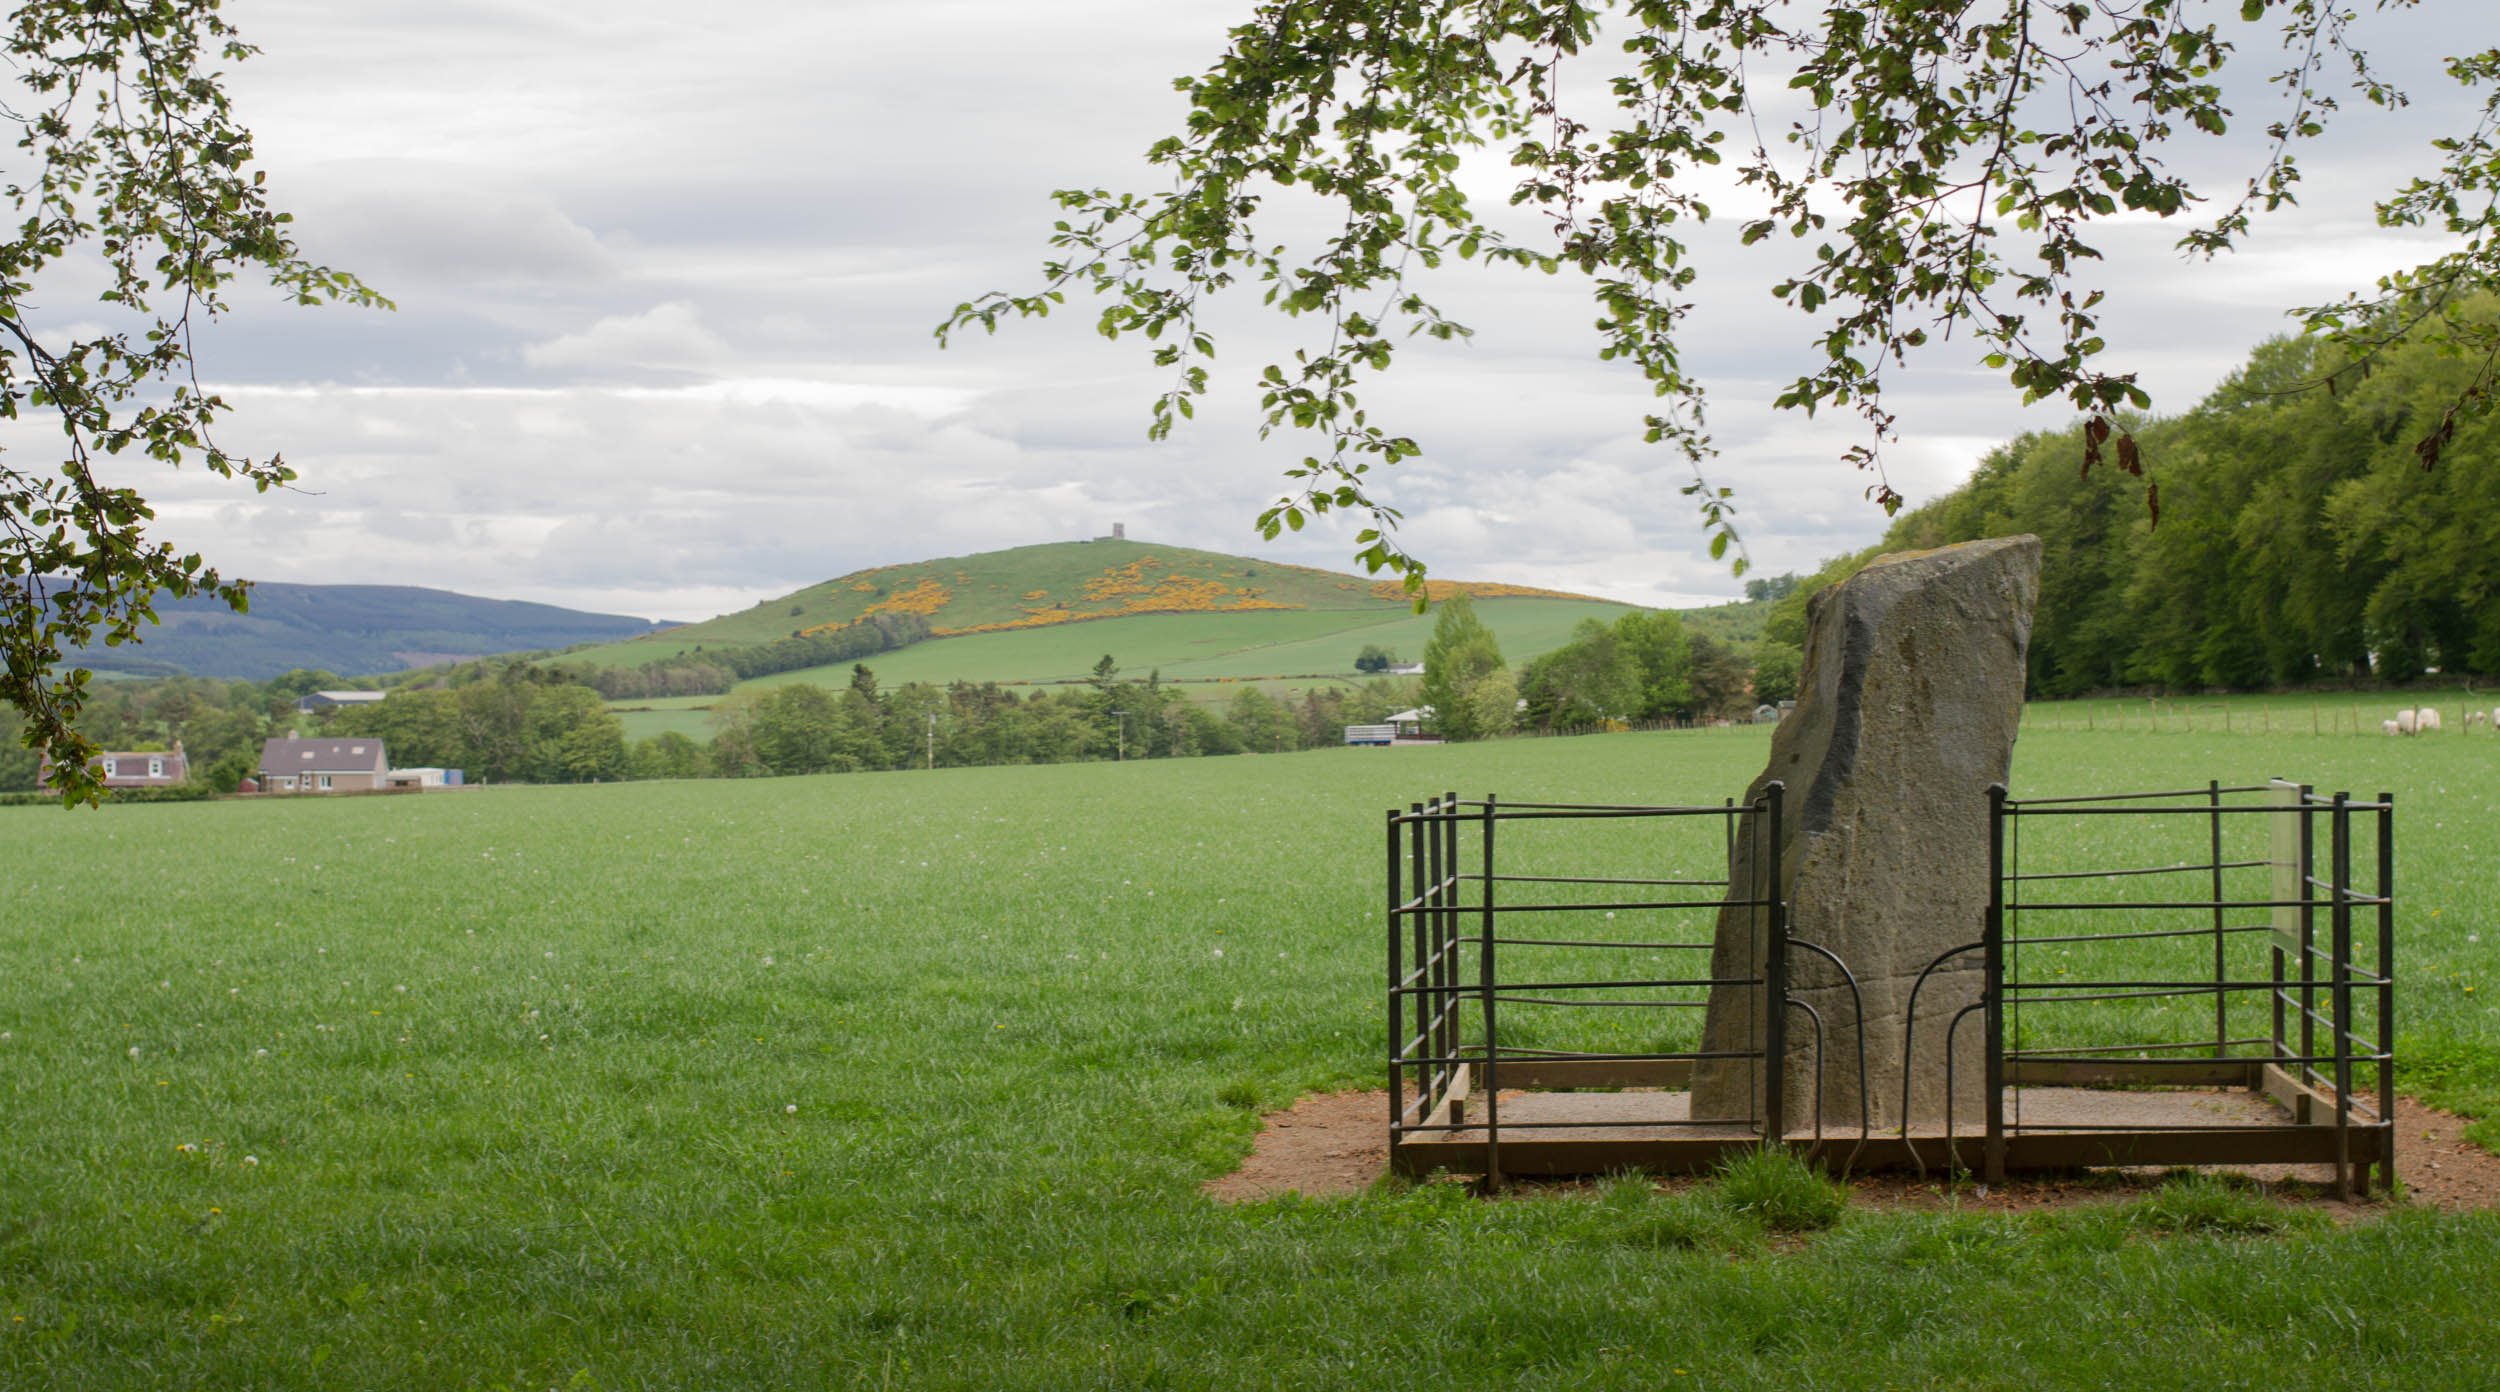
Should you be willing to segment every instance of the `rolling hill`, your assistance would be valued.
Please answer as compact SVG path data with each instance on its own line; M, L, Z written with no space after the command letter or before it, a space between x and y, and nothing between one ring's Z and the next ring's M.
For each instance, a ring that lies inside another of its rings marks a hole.
M758 604L751 609L574 655L574 660L616 666L638 665L704 650L759 645L805 633L834 629L885 613L916 615L927 622L935 639L1039 632L1069 625L1147 616L1298 615L1306 637L1412 616L1399 583L1192 549L1121 540L1045 544L859 571ZM1628 606L1578 595L1497 584L1433 582L1436 598L1462 590L1477 598L1539 598L1620 611Z
M135 645L71 650L68 660L94 671L139 676L185 675L261 681L300 668L354 675L378 675L441 662L509 652L548 650L651 633L656 625L642 618L585 612L529 602L487 599L419 587L260 583L253 585L250 612L239 615L213 597L161 598L155 606L159 619Z
M1251 682L1275 691L1352 682L1359 651L1374 644L1419 661L1436 616L1415 614L1400 585L1311 568L1169 546L1112 540L1039 545L856 572L710 621L566 656L566 663L631 666L766 644L891 613L914 614L928 624L933 637L865 658L883 683L968 681L1035 686L1083 680L1107 653L1130 679L1154 672L1217 700ZM1497 584L1433 582L1436 598L1466 591L1513 663L1559 647L1582 618L1614 619L1632 606L1592 597ZM622 700L629 733L640 738L668 728L702 738L711 696ZM850 679L848 661L752 677L739 690L795 682L841 685Z

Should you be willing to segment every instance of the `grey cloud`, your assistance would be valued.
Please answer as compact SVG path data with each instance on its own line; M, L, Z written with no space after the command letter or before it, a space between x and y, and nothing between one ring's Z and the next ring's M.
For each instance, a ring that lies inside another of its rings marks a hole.
M1219 393L1167 443L1146 441L1146 405L1165 384L1136 345L1101 342L1090 302L937 353L928 330L958 299L1034 283L1058 186L1152 187L1139 155L1181 112L1167 80L1214 57L1236 6L1112 0L736 4L699 13L659 0L614 0L595 11L443 1L379 6L264 0L245 31L268 52L242 68L237 94L310 253L363 274L403 305L391 315L267 306L247 291L206 343L207 369L236 404L227 443L283 451L305 472L305 491L258 498L189 471L135 476L167 503L159 534L280 578L418 583L692 619L856 567L1130 526L1134 535L1342 568L1356 523L1332 518L1266 546L1249 525L1309 438L1255 439L1254 374L1300 331L1245 303L1218 307ZM1637 600L1733 594L1739 586L1706 557L1674 456L1637 440L1651 401L1637 376L1596 362L1589 297L1573 281L1467 268L1441 287L1451 310L1483 331L1474 346L1418 345L1364 403L1430 452L1380 478L1439 574L1561 585ZM1694 235L1703 272L1684 357L1713 390L1711 421L1757 567L1805 570L1883 530L1839 455L1863 430L1847 413L1808 421L1767 403L1812 358L1818 323L1769 299L1777 261L1734 252L1727 217ZM2145 370L2166 409L2183 409L2280 321L2282 302L2405 251L2354 217L2387 173L2383 147L2337 138L2304 150L2311 208L2234 263L2181 267L2163 227L2109 229L2111 359ZM2026 410L1956 342L1889 380L1905 438L1888 450L1896 484L1922 498L1950 486L1992 441L2068 420L2058 404ZM1497 203L1508 171L1482 174Z
M618 272L614 256L589 229L569 216L545 193L517 193L496 187L503 177L491 171L410 160L339 161L308 172L305 190L292 198L307 254L351 269L375 284L453 288L460 292L568 289L608 281Z

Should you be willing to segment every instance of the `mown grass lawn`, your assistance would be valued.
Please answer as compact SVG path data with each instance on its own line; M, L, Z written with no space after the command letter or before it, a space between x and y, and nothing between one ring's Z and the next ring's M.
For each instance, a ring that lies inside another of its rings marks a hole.
M2019 1219L1857 1214L1819 1236L1768 1238L1745 1216L1619 1184L1598 1198L1486 1204L1445 1186L1223 1209L1196 1191L1247 1148L1260 1107L1380 1077L1380 813L1437 790L1565 800L1716 800L1760 768L1765 732L1742 730L1211 760L536 790L379 799L0 812L0 1386L1894 1387L2490 1385L2500 1220L2402 1212L2355 1228L2255 1236L2149 1205ZM2406 1076L2441 1100L2500 1117L2500 1005L2488 976L2500 741L2034 730L2017 753L2017 791L2042 794L2290 777L2399 798Z

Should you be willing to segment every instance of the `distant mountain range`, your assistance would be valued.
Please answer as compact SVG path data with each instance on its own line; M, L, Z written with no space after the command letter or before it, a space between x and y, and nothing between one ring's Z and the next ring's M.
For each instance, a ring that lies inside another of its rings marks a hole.
M638 617L592 613L532 602L488 599L420 587L258 582L252 587L249 613L238 614L213 597L161 598L155 606L159 619L137 644L74 650L68 659L93 671L141 676L190 675L231 679L265 680L295 669L327 670L345 676L380 675L420 666L501 653L547 650L633 638L667 627Z

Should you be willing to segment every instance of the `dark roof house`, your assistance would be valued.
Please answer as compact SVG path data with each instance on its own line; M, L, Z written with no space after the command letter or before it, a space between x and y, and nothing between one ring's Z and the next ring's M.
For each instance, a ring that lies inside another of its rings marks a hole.
M383 786L389 770L383 740L373 737L303 739L290 737L266 740L255 777L264 793L363 791Z
M185 782L190 773L181 741L176 741L170 751L104 751L89 761L106 788L125 789L170 787ZM51 762L46 758L39 769L38 787L50 788Z

